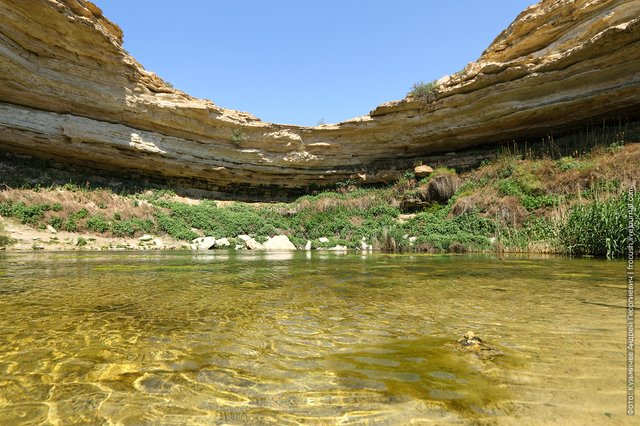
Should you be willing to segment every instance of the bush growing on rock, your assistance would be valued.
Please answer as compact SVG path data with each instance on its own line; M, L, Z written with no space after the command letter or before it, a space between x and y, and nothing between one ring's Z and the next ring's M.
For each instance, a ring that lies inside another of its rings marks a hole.
M419 101L426 103L430 103L436 100L438 94L440 90L439 84L435 81L426 83L422 82L415 83L410 90L409 95Z

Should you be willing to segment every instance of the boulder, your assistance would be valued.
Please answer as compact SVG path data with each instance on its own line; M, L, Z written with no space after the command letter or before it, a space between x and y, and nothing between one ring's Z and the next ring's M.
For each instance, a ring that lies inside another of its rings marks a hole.
M296 250L295 246L289 239L286 235L278 235L268 239L263 245L264 250L280 251L287 251Z
M231 244L229 240L226 238L220 238L222 239L217 239L215 243L215 248L229 248Z
M305 243L305 248L303 248L307 251L311 250L312 248L312 244L311 240L307 240L306 245Z
M193 240L192 239L192 244L195 245L197 250L209 250L214 248L216 244L216 239L213 237L199 237Z
M244 242L244 247L250 250L260 250L264 248L262 244L258 242L253 238L247 235L238 235L240 236L236 237Z
M142 235L144 236L139 237L139 241L142 242L146 242L151 241L155 238L153 236L146 234Z
M434 171L432 167L425 165L421 165L414 168L414 174L416 178L420 179L424 178L428 176Z

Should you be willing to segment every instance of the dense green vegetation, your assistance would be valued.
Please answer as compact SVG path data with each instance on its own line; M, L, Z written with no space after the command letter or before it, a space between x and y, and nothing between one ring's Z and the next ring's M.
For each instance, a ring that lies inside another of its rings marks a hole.
M187 242L199 236L228 237L247 234L259 239L283 233L301 248L310 239L314 247L331 247L337 244L358 249L364 242L379 250L398 251L486 251L556 252L581 255L620 256L626 251L629 205L635 206L636 224L640 223L640 198L637 194L629 200L627 189L639 181L640 144L595 149L592 153L556 158L528 158L516 152L506 152L463 175L446 168L438 168L426 178L417 180L411 171L402 174L396 183L383 188L363 188L348 182L339 183L334 189L302 197L290 203L249 203L183 199L167 188L116 192L112 188L70 184L43 187L29 183L0 192L0 216L14 218L21 223L41 229L50 226L58 230L118 237L135 237L145 234L162 234ZM640 233L636 231L636 247L640 247ZM6 245L11 243L6 237L0 243Z
M637 227L640 222L640 194L621 193L614 197L601 201L592 201L583 205L578 205L572 208L566 220L560 228L559 237L560 245L570 254L590 254L610 257L617 256L622 256L627 252L628 238L629 211L634 217L633 221ZM638 248L640 241L636 231L634 245Z

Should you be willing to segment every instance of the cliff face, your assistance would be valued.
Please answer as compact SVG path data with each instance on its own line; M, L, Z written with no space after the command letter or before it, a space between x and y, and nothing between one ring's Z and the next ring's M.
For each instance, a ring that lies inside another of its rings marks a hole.
M545 0L525 10L485 51L479 60L458 73L440 80L440 90L434 101L427 104L411 98L384 104L365 116L334 125L315 127L288 126L263 122L247 113L225 109L170 88L156 75L143 69L122 47L122 31L95 6L84 0L0 0L0 149L104 169L176 178L188 184L220 192L258 191L268 186L292 189L327 184L349 178L377 182L396 177L396 171L431 155L522 138L536 138L549 132L580 127L592 119L605 117L640 118L640 0Z

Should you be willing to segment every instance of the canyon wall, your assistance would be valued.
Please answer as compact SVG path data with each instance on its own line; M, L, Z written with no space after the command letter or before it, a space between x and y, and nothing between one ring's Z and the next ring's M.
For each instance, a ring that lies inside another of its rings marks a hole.
M25 154L98 169L175 179L183 184L222 194L258 194L270 191L296 192L311 186L325 186L348 178L374 183L394 179L399 171L445 154L464 159L464 150L515 140L535 140L546 135L584 127L587 123L609 117L624 120L640 120L640 0L545 0L523 11L495 40L478 60L457 73L438 80L439 90L429 103L412 97L380 105L369 114L334 125L306 127L266 123L247 113L226 109L174 89L136 62L122 47L122 30L103 16L99 8L84 0L0 0L0 150Z

